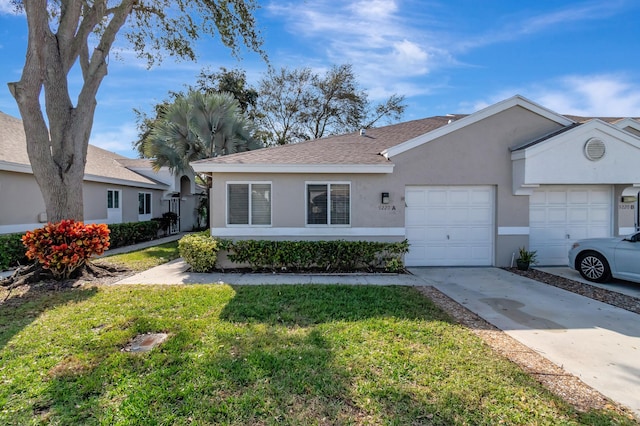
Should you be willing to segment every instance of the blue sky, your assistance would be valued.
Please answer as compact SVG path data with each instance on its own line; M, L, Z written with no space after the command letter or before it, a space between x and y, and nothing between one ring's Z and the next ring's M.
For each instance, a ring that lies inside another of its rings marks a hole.
M469 113L518 93L559 113L592 116L640 116L640 56L637 49L640 33L635 17L640 13L640 2L633 0L586 1L524 0L301 0L297 1L261 1L256 17L272 67L307 67L322 73L333 64L352 63L360 83L373 100L381 100L394 93L405 95L408 106L403 120L452 113ZM160 66L147 71L145 63L135 58L126 44L118 44L119 58L111 54L108 75L101 86L91 139L92 144L132 157L131 142L137 138L133 108L151 111L153 105L166 98L169 90L182 90L186 84L193 84L203 66L216 71L221 67L245 69L250 83L257 83L268 67L255 53L244 52L239 62L215 39L201 40L198 51L200 57L197 63L177 62L167 57ZM19 79L26 49L26 23L24 17L12 14L9 0L0 1L0 111L19 117L17 107L5 84Z

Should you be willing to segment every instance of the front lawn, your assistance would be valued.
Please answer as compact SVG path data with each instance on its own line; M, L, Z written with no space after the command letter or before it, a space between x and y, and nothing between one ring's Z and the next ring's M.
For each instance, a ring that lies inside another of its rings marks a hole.
M143 271L178 258L180 257L178 249L178 240L122 254L110 255L107 250L105 257L93 261L98 264L109 264L114 266L123 267L138 272Z
M192 285L188 286L99 286L44 293L27 293L12 298L0 306L0 424L120 424L124 425L297 424L311 425L372 424L421 425L484 424L623 424L632 422L609 412L578 413L544 389L515 365L499 357L463 326L453 324L442 312L413 288L357 286L258 286ZM129 353L121 350L136 335L149 332L165 332L171 335L164 344L148 353Z

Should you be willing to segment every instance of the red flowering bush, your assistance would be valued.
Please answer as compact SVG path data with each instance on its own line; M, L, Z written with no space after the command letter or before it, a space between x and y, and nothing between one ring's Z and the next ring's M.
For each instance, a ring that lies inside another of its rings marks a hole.
M59 280L69 278L73 272L84 265L90 257L102 254L109 248L109 230L106 224L91 224L85 225L81 222L77 222L73 220L63 220L55 224L49 223L44 227L29 231L22 237L22 241L27 249L26 256L30 259L35 259L46 269L50 270L54 277Z

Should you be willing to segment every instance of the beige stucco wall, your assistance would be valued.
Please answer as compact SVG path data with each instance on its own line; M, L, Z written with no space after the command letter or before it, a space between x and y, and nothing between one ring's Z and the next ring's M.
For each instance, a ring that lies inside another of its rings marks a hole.
M106 221L107 215L107 189L122 190L123 186L107 185L102 183L90 182L84 182L83 189L84 211L84 221Z
M614 234L625 234L631 232L620 232L620 230L625 231L632 231L636 226L640 225L638 222L638 199L634 202L622 202L622 191L626 188L632 186L631 184L627 185L616 185L614 191L614 212L618 211L616 216L614 213ZM640 187L638 191L640 193Z
M272 224L269 238L278 239L300 238L296 233L310 229L305 224L305 183L313 181L325 182L350 182L352 210L351 228L365 228L374 234L365 240L375 238L376 229L399 229L403 231L405 218L404 194L407 186L466 186L473 185L492 186L495 191L494 241L495 247L494 265L499 266L510 266L514 255L521 246L529 247L529 195L514 195L511 148L517 147L560 129L560 124L520 107L516 106L390 158L395 167L392 174L279 174L239 174L235 173L215 174L211 201L213 230L225 228L228 237L234 238L232 227L226 227L226 181L266 181L272 183ZM637 205L620 208L620 193L627 185L615 185L613 224L615 230L634 227ZM382 191L390 194L390 204L383 206L380 201ZM379 240L399 239L403 236L386 237ZM307 240L322 238L317 236L306 236ZM252 238L246 233L239 238ZM254 238L261 238L257 229Z
M529 227L529 198L525 196L514 196L512 192L511 153L509 149L561 128L557 123L519 107L514 107L475 124L458 130L391 158L395 166L393 174L333 174L329 175L279 174L239 174L235 173L215 174L212 195L212 228L225 228L226 182L231 181L268 181L272 183L273 198L272 209L272 228L292 227L290 238L295 238L296 229L305 228L305 183L310 181L351 182L351 195L352 209L351 228L403 228L405 217L404 193L406 185L490 185L496 189L496 210L495 225L496 265L509 266L513 252L520 246L528 244L528 235L498 235L498 227ZM384 207L380 201L382 191L390 193L390 203Z
M4 200L0 205L0 233L6 233L19 232L36 227L43 223L39 221L39 215L45 213L45 205L39 188L31 174L0 171L0 199ZM83 187L84 211L84 220L88 222L102 222L107 220L107 189L122 190L122 196L121 202L123 213L122 222L138 222L138 192L152 192L152 217L157 217L168 210L168 201L162 201L162 191L158 190L142 189L104 183L85 181ZM188 221L190 231L192 221Z
M39 188L31 174L0 171L0 213L0 226L23 224L23 223L34 224L38 224L38 214L45 211L44 202Z
M152 195L151 218L160 217L164 211L168 211L168 201L162 201L162 191L147 189L143 189L127 187L122 187L123 222L135 222L139 221L138 208L138 195L140 192L151 193ZM105 187L104 196L104 203L106 203L106 189Z
M305 194L307 182L349 182L351 186L351 228L386 227L399 227L404 226L404 217L400 210L401 197L393 197L389 209L381 210L381 192L389 192L389 179L391 175L381 174L273 174L266 175L258 173L249 174L227 173L214 175L213 189L211 201L212 215L212 228L226 227L226 182L271 182L272 188L272 227L305 228L306 212Z
M392 159L395 165L393 194L403 196L405 185L489 185L495 187L495 264L499 266L510 266L512 254L519 246L528 245L528 235L509 235L509 231L499 234L497 228L529 227L529 196L513 196L512 181L511 148L533 140L560 128L558 124L541 116L532 113L520 107L514 107L474 124L427 143Z

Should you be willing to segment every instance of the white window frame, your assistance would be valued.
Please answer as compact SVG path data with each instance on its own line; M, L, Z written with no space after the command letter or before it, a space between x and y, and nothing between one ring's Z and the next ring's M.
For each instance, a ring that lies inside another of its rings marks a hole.
M107 208L107 223L122 223L122 190L118 189L111 188L107 188L106 206ZM112 199L114 206L109 208L109 193L112 193ZM115 206L115 203L117 197L117 206Z
M108 188L107 191L107 208L117 210L121 209L121 190ZM114 205L110 207L109 206L109 193L112 193L112 200ZM115 205L116 203L116 198L117 200L117 206ZM116 196L117 193L117 198Z
M147 221L152 219L153 213L153 194L150 192L138 192L138 221ZM140 213L140 195L144 195L144 209L145 213ZM149 195L149 202L147 207L147 195ZM146 213L148 207L149 213Z
M352 187L350 181L305 181L305 185L304 189L305 193L305 215L304 222L306 227L313 227L350 228L352 223ZM308 186L311 185L327 185L328 196L327 197L327 224L308 224L309 214L308 210L309 208L309 193ZM349 224L331 224L331 185L348 185L349 189Z
M227 227L258 227L265 228L272 227L273 219L273 186L272 181L227 181L225 184L225 206L226 204L225 213L225 223ZM229 211L230 207L229 198L229 185L248 185L248 202L247 206L248 210L248 224L229 224ZM269 224L253 224L252 208L252 185L269 185L270 193Z

